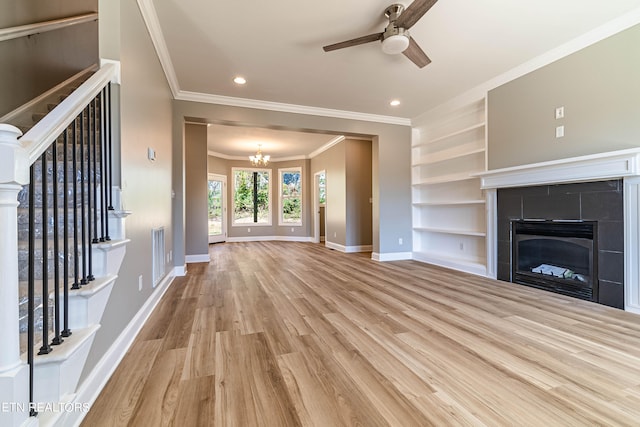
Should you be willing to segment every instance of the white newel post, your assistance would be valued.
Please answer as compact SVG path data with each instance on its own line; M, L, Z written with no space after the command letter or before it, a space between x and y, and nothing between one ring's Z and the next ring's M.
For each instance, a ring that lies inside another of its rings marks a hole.
M18 426L27 419L28 412L28 366L20 359L19 332L19 312L18 308L19 290L17 217L18 195L23 185L28 183L29 162L27 154L18 141L21 131L12 125L0 124L0 323L0 426Z

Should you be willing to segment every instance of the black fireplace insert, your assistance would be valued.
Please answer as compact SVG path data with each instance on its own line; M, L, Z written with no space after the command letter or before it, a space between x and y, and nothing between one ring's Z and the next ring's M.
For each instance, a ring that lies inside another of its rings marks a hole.
M512 261L512 281L518 283L591 301L598 302L597 245L597 221L592 221L511 220Z

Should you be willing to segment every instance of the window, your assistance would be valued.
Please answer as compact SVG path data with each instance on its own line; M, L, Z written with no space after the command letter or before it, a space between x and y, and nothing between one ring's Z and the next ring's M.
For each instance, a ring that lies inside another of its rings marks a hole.
M280 212L279 225L302 225L302 178L301 167L296 168L279 169L280 183Z
M324 205L326 204L326 175L323 171L322 173L318 175L318 189L319 205L323 206Z
M263 225L271 225L270 207L271 175L271 171L262 169L240 169L232 168L233 180L233 225L242 225L246 224Z

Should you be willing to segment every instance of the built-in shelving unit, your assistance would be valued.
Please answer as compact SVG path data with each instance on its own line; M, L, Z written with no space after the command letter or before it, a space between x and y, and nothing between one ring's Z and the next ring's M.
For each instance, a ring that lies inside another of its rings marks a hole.
M481 275L487 275L486 236L487 230L485 194L480 187L480 179L474 175L487 170L486 141L486 113L485 98L427 119L419 126L412 145L412 191L414 243L413 254L414 259Z

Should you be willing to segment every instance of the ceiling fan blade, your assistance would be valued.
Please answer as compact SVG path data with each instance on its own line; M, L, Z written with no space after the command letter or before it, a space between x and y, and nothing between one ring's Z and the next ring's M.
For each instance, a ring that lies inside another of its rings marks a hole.
M326 52L358 45L380 40L382 39L382 33L376 33L345 41L329 45L323 47L323 50Z
M408 6L396 21L396 26L406 29L410 29L438 0L416 0Z
M402 53L416 65L420 68L422 68L429 64L431 60L415 41L411 36L409 47Z

